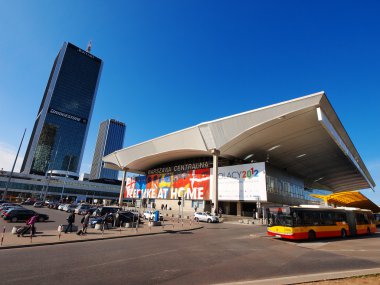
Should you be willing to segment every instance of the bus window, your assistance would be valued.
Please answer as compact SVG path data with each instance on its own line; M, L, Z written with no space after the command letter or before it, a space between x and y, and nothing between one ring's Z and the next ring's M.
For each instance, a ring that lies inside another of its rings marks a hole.
M357 225L363 225L368 224L368 220L366 216L362 213L355 213L355 216Z
M320 214L319 212L305 211L304 214L304 225L307 226L320 225L321 223L320 218Z
M331 212L321 212L321 225L329 226L330 225L335 225L335 214Z

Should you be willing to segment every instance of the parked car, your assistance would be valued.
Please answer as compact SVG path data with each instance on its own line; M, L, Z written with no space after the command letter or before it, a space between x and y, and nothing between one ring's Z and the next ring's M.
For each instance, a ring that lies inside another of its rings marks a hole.
M89 222L89 226L93 228L94 228L96 224L103 224L105 219L107 223L113 224L114 220L113 214L109 213L103 216L99 216L90 218Z
M196 221L200 221L210 223L218 223L219 221L218 217L217 216L213 216L210 212L196 212L194 215L194 220Z
M47 207L53 209L57 209L60 204L58 203L60 202L54 201L50 201L47 203Z
M47 221L49 218L49 216L45 214L36 213L35 211L27 209L9 209L4 215L3 219L10 222L25 221L27 220L36 214L38 215L38 217L37 221L42 222Z
M58 208L56 209L63 211L63 208L67 205L69 204L60 203L62 204L59 204Z
M138 212L126 211L122 211L124 212L119 212L119 219L122 223L126 223L137 222L139 220L141 223L139 214Z
M155 212L157 211L147 210L145 211L144 211L143 215L144 219L149 220L153 220L155 216ZM162 221L163 221L163 215L161 214L159 214L159 220Z
M78 205L72 204L67 204L63 207L63 211L65 211L69 213L74 212L77 206Z
M107 206L101 206L94 211L92 215L95 216L104 216L106 214L113 213L111 214L118 212L116 211L121 211L122 209L121 207Z
M88 204L82 204L80 205L75 208L75 212L76 214L80 214L82 215L87 213L87 211L92 207Z
M28 199L22 202L21 205L32 205L37 201L34 199L29 199L28 197Z
M9 206L5 206L1 207L0 214L1 218L3 216L5 212L6 212L10 209L19 208L23 208L22 206L18 205L11 205Z
M0 205L0 209L1 211L4 207L15 206L20 206L18 204L12 203L4 203Z
M40 201L36 202L32 205L37 208L42 208L44 206L44 202Z

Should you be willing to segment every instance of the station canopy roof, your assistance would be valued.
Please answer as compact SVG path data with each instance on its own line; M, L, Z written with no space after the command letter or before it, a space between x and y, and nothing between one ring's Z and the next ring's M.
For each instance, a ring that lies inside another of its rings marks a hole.
M375 188L375 183L346 131L323 91L307 96L207 122L128 147L114 152L104 157L105 167L118 170L125 170L129 172L144 173L148 170L173 161L204 157L211 157L214 149L219 150L221 157L231 160L233 163L266 162L285 170L304 179L306 187L329 190L335 192L371 188Z
M380 212L380 208L365 196L361 193L357 191L343 191L345 192L340 192L327 195L310 194L314 197L318 198L323 200L329 204L333 204L337 206L341 206L354 207L364 209L369 209L375 213Z

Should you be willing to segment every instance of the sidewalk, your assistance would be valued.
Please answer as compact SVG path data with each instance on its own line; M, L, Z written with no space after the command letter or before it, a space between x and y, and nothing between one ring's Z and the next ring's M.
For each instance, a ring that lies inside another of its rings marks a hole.
M191 222L184 220L183 224L177 220L170 220L164 222L163 226L149 226L149 223L140 224L138 229L134 228L114 228L107 230L106 228L104 231L88 228L87 234L79 236L74 232L65 234L64 232L60 233L56 230L50 230L41 232L37 231L36 235L32 237L30 235L26 235L23 237L17 237L17 235L10 232L6 232L3 237L3 242L0 250L3 249L17 248L35 246L52 245L57 244L92 241L106 239L124 238L138 236L160 234L193 230L202 228L202 224Z

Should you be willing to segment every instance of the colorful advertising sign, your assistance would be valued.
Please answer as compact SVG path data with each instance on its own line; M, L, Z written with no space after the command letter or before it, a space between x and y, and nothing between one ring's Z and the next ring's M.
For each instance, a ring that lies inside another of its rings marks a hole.
M173 199L178 199L178 197L183 197L188 200L210 200L210 168L206 169L202 169L190 170L178 173L169 173L153 174L146 176L132 177L126 178L126 185L124 194L124 198L135 198L139 199L144 198Z
M266 188L265 163L252 163L250 164L239 165L224 167L220 167L218 170L218 199L223 201L237 201L241 200L248 201L267 201Z

